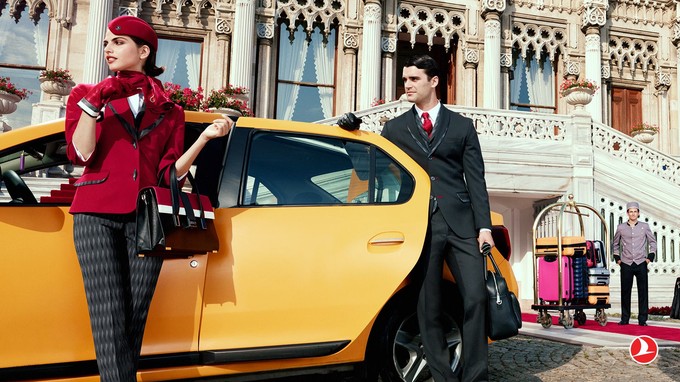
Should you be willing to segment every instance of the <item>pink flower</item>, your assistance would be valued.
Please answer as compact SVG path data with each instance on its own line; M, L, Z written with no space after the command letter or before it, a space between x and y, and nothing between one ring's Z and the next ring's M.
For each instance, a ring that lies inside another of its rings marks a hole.
M0 77L0 91L4 91L4 92L18 96L22 100L27 98L32 92L24 88L19 89L11 82L9 77Z

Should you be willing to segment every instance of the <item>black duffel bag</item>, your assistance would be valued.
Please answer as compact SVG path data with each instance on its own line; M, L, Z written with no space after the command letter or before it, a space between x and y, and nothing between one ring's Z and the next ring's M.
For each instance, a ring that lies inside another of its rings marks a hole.
M518 334L518 329L522 327L520 303L513 292L509 291L507 284L500 271L491 253L491 248L486 242L482 247L485 258L490 260L494 270L487 270L485 260L486 282L486 287L488 295L487 310L487 335L492 340L499 340L509 338Z

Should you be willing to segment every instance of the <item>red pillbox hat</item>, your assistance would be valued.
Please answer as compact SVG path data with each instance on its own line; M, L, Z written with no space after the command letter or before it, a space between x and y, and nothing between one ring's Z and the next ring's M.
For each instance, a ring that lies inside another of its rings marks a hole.
M145 21L137 17L125 15L127 16L121 16L114 19L108 24L108 28L114 35L124 35L138 38L148 43L151 48L155 51L157 51L158 43L158 38L152 27Z

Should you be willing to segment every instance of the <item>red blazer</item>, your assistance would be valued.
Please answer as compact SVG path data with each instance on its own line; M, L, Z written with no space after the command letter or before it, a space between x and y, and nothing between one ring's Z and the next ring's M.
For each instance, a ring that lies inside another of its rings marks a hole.
M85 166L84 174L76 181L76 194L69 213L101 213L124 214L135 211L138 191L144 187L158 184L158 180L163 176L163 183L167 185L169 173L166 169L175 162L184 151L184 134L185 124L183 109L177 105L162 115L145 109L140 125L136 127L134 117L126 98L115 100L105 106L103 117L96 125L96 143L95 150L87 161L81 160L76 153L72 138L82 111L76 104L91 90L92 86L81 84L74 88L68 99L66 114L65 132L68 145L67 154L72 163Z

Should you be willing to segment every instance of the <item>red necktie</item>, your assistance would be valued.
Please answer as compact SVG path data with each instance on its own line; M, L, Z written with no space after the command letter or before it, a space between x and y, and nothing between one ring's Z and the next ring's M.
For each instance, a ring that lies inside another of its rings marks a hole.
M428 137L430 136L433 128L433 125L428 113L423 111L422 115L423 121L423 128L428 135Z

